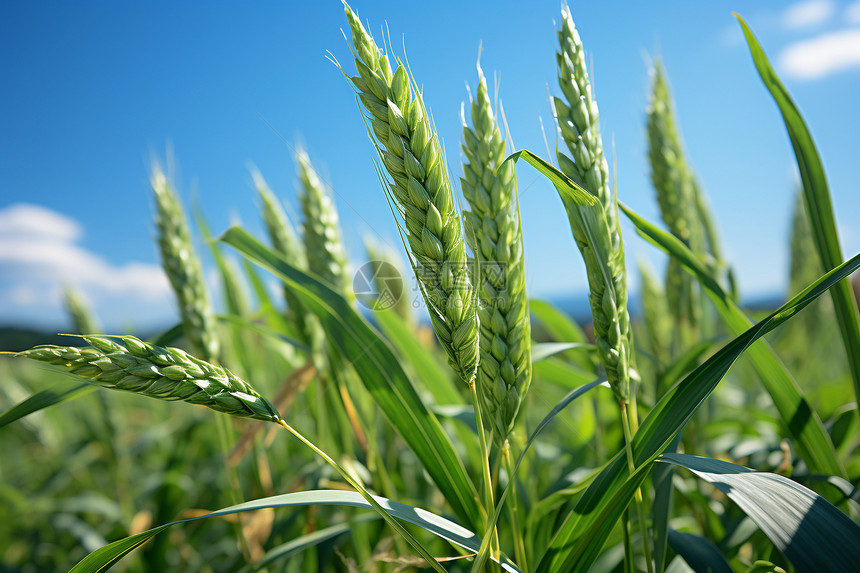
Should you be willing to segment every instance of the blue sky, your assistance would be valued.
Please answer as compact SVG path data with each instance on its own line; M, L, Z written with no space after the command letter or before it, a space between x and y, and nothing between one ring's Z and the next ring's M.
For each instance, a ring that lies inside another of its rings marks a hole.
M402 249L371 162L372 150L351 89L325 54L328 50L350 71L355 69L340 28L347 27L340 2L216 2L205 5L192 2L7 2L0 5L0 220L0 321L63 328L66 320L60 307L60 285L74 283L93 302L107 328L158 327L176 319L166 282L158 267L148 170L152 157L163 159L170 144L184 200L198 202L214 233L238 221L257 234L262 230L248 167L256 164L278 195L297 210L291 145L301 140L333 189L351 260L363 260L365 235ZM619 197L649 219L658 219L648 175L644 129L649 62L659 55L667 68L688 156L709 195L743 293L749 297L782 292L786 283L788 222L797 175L790 147L777 110L757 77L731 10L740 12L755 31L804 114L825 161L846 253L860 252L860 171L856 135L860 130L860 3L815 0L798 2L574 2L571 7L591 62L605 144L617 159ZM500 79L500 93L515 145L547 156L540 118L554 147L555 138L547 93L556 94L554 59L559 2L353 2L353 6L375 32L387 23L397 53L406 52L446 146L453 181L461 174L459 108L476 76L474 64L481 44L484 72ZM526 166L519 175L530 294L555 298L585 293L585 276L556 193ZM637 239L628 224L624 229L634 290L636 259L646 258L662 269L663 257Z

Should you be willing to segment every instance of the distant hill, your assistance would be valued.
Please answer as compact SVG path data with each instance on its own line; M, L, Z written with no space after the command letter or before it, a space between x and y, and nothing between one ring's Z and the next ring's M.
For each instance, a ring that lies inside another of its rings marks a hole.
M37 345L48 344L52 344L68 346L77 346L81 345L82 341L74 337L62 336L54 332L48 332L18 327L0 327L0 350L16 352L30 348Z
M55 331L51 331L13 326L0 326L0 350L16 352L27 349L40 344L53 344L69 346L76 346L81 345L81 340L74 337L58 335ZM549 297L545 299L561 310L582 326L588 325L591 321L590 308L586 293L578 296L563 296ZM755 297L744 301L744 307L749 311L769 311L783 304L784 299L776 295ZM638 319L641 310L639 296L635 294L627 301L631 316L634 320ZM429 320L425 313L417 315L421 322L429 324ZM178 332L170 338L170 344L175 345L181 341L177 339ZM365 318L372 319L372 315L365 313ZM149 339L146 335L142 339Z

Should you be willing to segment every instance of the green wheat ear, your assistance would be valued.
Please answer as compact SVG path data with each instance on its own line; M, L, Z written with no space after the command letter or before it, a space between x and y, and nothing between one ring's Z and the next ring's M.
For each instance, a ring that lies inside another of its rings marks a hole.
M506 144L493 111L484 74L478 64L479 79L475 98L471 103L472 129L467 125L464 117L462 150L467 161L461 181L462 192L472 210L464 212L466 239L475 256L478 272L480 343L480 358L477 379L482 405L497 439L502 442L508 436L531 381L531 342L529 309L526 291L522 231L516 191L516 178L512 162L505 162Z
M16 355L39 361L65 367L69 372L105 388L122 390L167 401L179 400L200 405L234 416L251 418L278 423L281 418L272 404L260 395L248 384L226 369L190 355L180 349L156 346L130 336L111 338L95 336L82 336L89 346L85 347L40 346L21 352Z
M449 363L467 384L474 382L478 361L478 325L476 296L467 266L465 247L438 136L430 120L421 95L405 66L398 60L393 63L382 52L351 9L345 5L345 12L350 25L358 75L351 78L359 98L367 114L365 118L375 139L380 158L388 177L384 177L391 201L402 221L411 258L437 336L448 354Z
M563 197L574 238L585 262L589 285L589 298L593 319L595 338L608 380L620 403L626 403L630 395L630 370L632 339L627 303L626 269L616 204L609 186L608 169L598 123L599 114L586 68L583 45L568 8L565 4L562 8L562 25L558 35L560 50L557 54L559 85L566 99L554 98L554 107L560 132L570 155L559 151L557 155L561 171L597 197L601 208L584 212L570 200Z
M343 244L338 215L334 202L324 187L306 152L300 148L296 153L296 162L300 182L299 193L304 220L303 231L308 268L340 293L352 297L352 291L346 252Z
M217 325L202 271L202 265L192 246L191 237L187 219L177 196L164 174L158 166L154 166L151 181L155 195L157 208L156 221L158 240L164 270L176 295L185 336L193 351L211 362L217 361L220 353L220 343L217 332Z
M309 269L305 247L278 200L260 173L253 170L252 176L262 202L262 216L274 251L297 268L304 271ZM325 339L325 334L317 318L304 304L290 287L284 285L283 295L287 305L286 319L295 326L301 339L311 348L316 364L321 364Z
M652 73L652 87L647 116L648 156L651 169L651 176L662 218L671 233L680 239L695 253L705 256L709 242L711 250L719 252L715 226L710 217L703 194L686 159L678 129L665 72L661 64L657 61ZM685 272L675 259L670 259L666 274L666 294L669 304L669 310L677 324L696 328L702 320L702 298L695 280Z

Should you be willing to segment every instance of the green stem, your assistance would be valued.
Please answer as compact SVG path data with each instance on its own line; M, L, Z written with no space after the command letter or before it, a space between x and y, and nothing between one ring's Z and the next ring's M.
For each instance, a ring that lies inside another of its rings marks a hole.
M324 369L316 384L313 384L314 416L316 423L316 436L324 449L331 451L333 448L333 442L328 413L328 408L326 403L325 394L328 389L328 380Z
M216 416L216 423L217 433L222 454L226 464L227 475L230 486L229 492L232 505L238 505L242 501L240 493L241 491L238 477L235 466L229 463L229 454L230 450L229 439L230 430L229 421L225 416ZM251 559L250 547L245 536L240 518L232 524L238 537L243 555L246 561L250 563Z
M517 491L514 462L511 452L510 442L506 438L503 448L503 456L508 480L512 483L511 488L511 493L508 499L510 502L509 506L511 514L512 534L514 542L515 555L517 563L523 571L528 571L529 569L522 531L519 521L518 495Z
M622 525L624 550L624 561L623 559L625 573L635 573L635 569L633 560L634 556L630 528L630 520L629 509L624 510L624 519Z
M626 445L625 449L627 455L628 467L631 474L635 471L635 465L633 460L632 445L632 434L638 427L638 411L635 394L630 399L630 408L627 407L627 403L621 403L622 423ZM645 504L643 498L641 488L637 488L635 495L635 501L639 526L646 562L647 569L648 573L654 573L652 556L646 518Z
M489 451L475 382L471 381L469 385L470 393L472 398L481 453L481 461L483 477L483 491L485 512L487 516L487 526L492 525L488 523L495 507L492 480L489 463ZM498 559L500 555L500 550L497 530L494 523L491 527L486 527L484 536L492 535L489 552ZM487 556L479 553L473 564L472 571L481 571Z

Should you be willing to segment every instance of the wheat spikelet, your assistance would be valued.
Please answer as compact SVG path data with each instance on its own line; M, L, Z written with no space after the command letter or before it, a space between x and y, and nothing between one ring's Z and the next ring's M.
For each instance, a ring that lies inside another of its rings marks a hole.
M662 217L670 231L696 252L702 252L703 236L691 216L695 207L696 185L685 157L677 126L670 94L663 67L658 61L652 71L652 84L647 123L651 177L655 188Z
M163 400L178 400L201 405L233 416L246 417L278 423L280 418L274 407L248 384L225 369L192 356L179 349L155 346L130 336L113 339L95 336L82 336L90 346L84 347L40 346L18 353L19 356L65 367L72 373L106 388L126 391Z
M558 35L560 51L557 55L560 88L567 102L555 97L554 105L561 134L572 156L558 152L559 166L564 173L598 198L601 209L581 210L572 201L563 198L576 242L585 262L589 285L589 297L596 341L608 380L620 402L625 404L630 394L631 333L627 302L626 269L616 206L608 182L608 171L598 124L599 115L586 68L583 46L568 7L562 6L562 25Z
M217 361L220 353L220 345L217 333L217 327L203 275L201 264L192 247L188 223L178 198L160 168L154 167L151 182L156 198L157 209L156 222L162 265L176 295L182 321L184 333L193 351L209 361Z
M485 78L478 65L479 81L475 98L471 104L472 130L463 117L463 151L467 160L461 184L462 191L472 210L464 212L466 239L477 260L478 278L480 341L480 358L477 377L478 389L484 411L497 439L503 442L509 433L531 381L531 343L528 301L526 294L522 235L516 195L516 179L512 162L504 162L506 145L493 112Z
M351 296L352 292L349 275L347 259L342 240L338 214L333 200L324 188L305 151L299 149L296 154L296 160L300 182L300 200L304 218L303 233L309 270L325 281L340 293Z
M262 215L274 251L295 267L304 271L308 270L308 261L304 246L281 205L260 173L255 171L252 175L262 202ZM290 287L284 285L283 293L287 306L286 318L294 325L300 337L318 356L325 340L325 335L317 317L310 312Z
M406 240L436 334L448 354L449 362L465 382L473 383L478 361L478 323L475 297L466 262L465 247L439 140L429 118L421 96L404 65L397 60L394 71L388 56L384 55L351 9L346 5L345 12L350 24L358 74L351 79L367 114L366 118L376 139L381 160L390 178L390 194L403 220Z
M697 254L705 254L705 229L698 223L700 210L699 205L703 205L704 199L685 158L674 115L672 103L663 67L659 62L654 66L650 102L647 114L648 151L651 175L662 217L670 232L680 239ZM670 259L666 276L666 294L669 301L670 311L677 322L694 326L701 321L701 307L697 288L693 278L686 273L677 261ZM711 234L715 236L715 226L710 222Z

